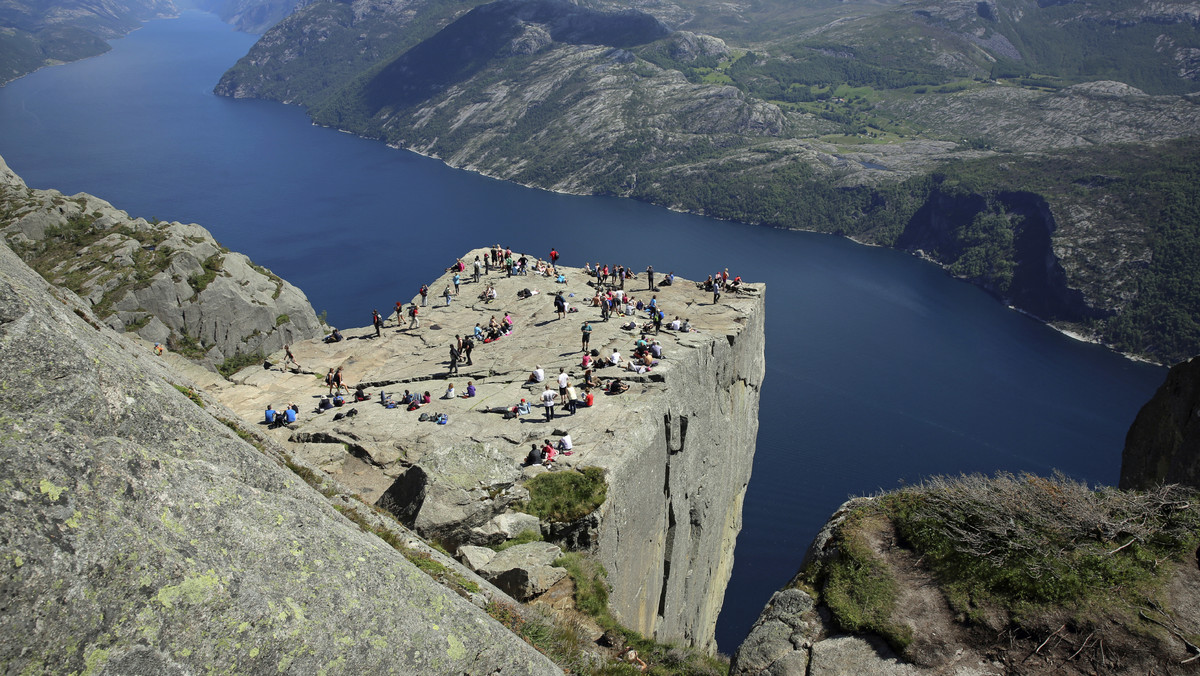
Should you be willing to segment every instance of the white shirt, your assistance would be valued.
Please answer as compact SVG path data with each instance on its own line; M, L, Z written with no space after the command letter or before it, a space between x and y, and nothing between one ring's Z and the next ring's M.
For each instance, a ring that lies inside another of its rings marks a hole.
M535 382L543 382L545 378L544 370L540 368L536 368L533 372Z
M557 394L551 390L545 390L542 394L542 398L544 406L548 407L553 406Z
M620 363L621 359L619 352L615 351L610 355L609 360L610 364L616 365Z
M680 320L672 320L668 325L669 330L678 331L680 328Z
M561 438L560 443L562 450L572 450L573 447L571 438L568 433Z
M558 377L558 384L560 388L566 388L569 383L569 377L565 372L561 372Z

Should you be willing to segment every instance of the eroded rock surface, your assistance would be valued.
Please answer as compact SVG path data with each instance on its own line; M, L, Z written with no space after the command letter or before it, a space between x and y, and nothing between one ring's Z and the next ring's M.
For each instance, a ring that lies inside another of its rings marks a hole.
M319 373L341 366L350 385L365 383L373 399L355 405L358 415L335 421L331 413L315 414L315 403L328 389L310 375L251 368L233 376L234 383L214 393L247 419L259 420L267 404L299 403L303 414L294 428L270 431L279 438L346 445L343 457L379 458L374 476L395 476L394 484L383 489L351 471L334 469L334 476L400 516L424 535L444 539L450 547L495 543L494 519L521 497L521 481L537 472L518 469L533 444L572 435L574 453L560 456L553 471L594 465L607 471L608 498L597 512L578 524L541 524L546 538L592 552L608 570L613 611L625 625L659 638L712 648L714 628L732 565L733 546L741 524L741 504L750 473L757 430L758 394L763 375L763 287L751 284L744 295L728 293L715 305L710 294L686 279L648 292L644 272L626 284L626 293L647 303L654 298L669 322L676 316L689 319L695 332L660 332L665 358L648 373L636 374L610 367L595 372L605 382L619 374L631 387L622 395L594 391L595 405L569 416L560 406L549 424L540 406L514 420L493 411L539 400L545 384L527 382L531 370L541 365L550 384L562 368L576 386L581 380L580 326L587 319L594 328L589 346L608 356L615 348L627 359L639 334L619 328L628 318L600 321L599 310L587 304L595 292L579 269L565 268L566 284L538 276L509 277L495 270L471 282L471 262L486 250L473 250L463 257L468 269L459 293L446 307L440 293L452 283L450 273L431 283L429 306L420 308L420 328L410 328L409 318L391 316L378 339L373 329L346 329L342 343L311 341L292 346L300 362ZM476 345L470 364L448 377L450 344L494 316L500 322L509 313L516 330L496 342ZM430 392L434 402L414 412L377 404L380 390L397 397L405 391ZM551 297L558 290L577 311L557 320ZM461 396L469 381L478 389L476 398L441 398L450 382ZM418 421L419 413L447 413L448 425ZM491 283L499 298L489 304L477 297ZM539 292L529 298L517 297L524 288ZM638 312L636 323L646 324L647 312Z
M69 293L51 288L5 246L0 246L0 483L5 511L0 523L0 566L5 612L0 613L0 662L13 673L249 673L550 674L562 671L471 604L431 580L393 548L347 521L329 502L282 465L280 456L256 448L235 435L232 412L187 390L191 385L149 352L98 323L85 303Z

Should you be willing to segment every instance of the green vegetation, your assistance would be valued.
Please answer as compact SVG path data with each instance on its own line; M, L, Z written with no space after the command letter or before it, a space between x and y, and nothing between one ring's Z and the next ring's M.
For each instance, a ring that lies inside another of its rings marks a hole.
M540 530L528 529L520 533L515 537L491 548L496 552L500 552L517 545L543 541L543 537Z
M728 673L729 664L724 658L708 656L696 650L656 642L622 626L611 614L608 607L608 594L607 573L601 564L581 553L573 552L565 554L555 561L554 565L566 568L575 586L574 600L576 609L594 619L602 629L622 636L627 646L635 648L642 659L650 665L649 673L664 676L720 676ZM607 663L588 672L609 675L638 673L630 664Z
M539 474L525 483L530 495L529 501L518 506L521 510L545 520L560 522L571 522L590 514L602 504L606 496L607 487L603 470L597 467L587 467L580 471L562 471Z
M205 408L205 404L196 391L192 388L176 384L172 384L174 388L187 397L194 403L201 408Z
M976 475L953 478L938 477L855 506L835 531L836 553L805 570L798 581L814 590L843 629L877 633L902 652L913 639L908 629L894 624L896 591L890 567L880 552L893 527L900 543L916 552L962 620L1000 630L1009 625L1032 631L1045 627L1049 618L1071 617L1075 627L1102 632L1114 626L1138 627L1141 609L1161 610L1164 587L1179 565L1187 565L1200 543L1200 493L1176 486L1162 487L1142 494L1109 488L1093 489L1057 474L1053 479L1003 473L993 478Z
M276 324L275 322L276 327L280 326L290 321L290 318L288 314L281 314L276 317Z
M255 364L262 364L266 358L261 351L247 353L238 353L226 358L222 363L217 366L217 371L224 377L228 379L235 373L248 366Z
M179 335L172 334L168 341L168 347L173 351L192 359L201 359L207 354L208 350L200 341L185 332Z
M891 618L896 608L897 584L886 562L872 548L869 539L886 529L886 520L879 514L860 508L846 517L837 532L838 544L837 555L806 571L801 582L819 592L819 596L830 609L838 625L846 631L875 633L883 638L901 654L912 641L912 632L908 626L896 623Z
M1002 608L1018 624L1044 607L1068 606L1093 619L1123 615L1155 598L1175 567L1195 551L1200 541L1200 510L1195 492L1175 485L1140 494L1109 488L1093 490L1058 474L1052 479L1028 475L1001 474L992 479L974 475L952 480L939 477L881 498L881 508L894 521L898 534L922 556L925 563L936 574L954 608L968 617L976 617L983 609Z
M442 584L462 595L479 593L480 589L478 585L464 577L456 571L439 562L430 555L410 547L393 531L387 528L375 526L355 508L334 504L333 507L364 531L375 535L402 554L419 569ZM380 510L373 510L384 518L392 518L387 513ZM297 473L304 479L304 474Z
M211 282L215 280L217 274L223 270L224 256L217 252L202 262L202 271L189 276L188 283L194 290L196 296L203 292Z
M523 611L509 603L493 600L484 608L487 613L516 635L520 637L556 664L573 674L585 674L594 673L585 648L589 641L581 626L562 617L530 610Z

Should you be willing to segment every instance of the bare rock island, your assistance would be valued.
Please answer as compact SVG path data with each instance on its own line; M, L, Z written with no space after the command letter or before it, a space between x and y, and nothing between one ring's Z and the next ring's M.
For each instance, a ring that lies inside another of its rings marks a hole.
M596 292L584 270L559 267L567 283L534 274L510 277L495 270L471 282L471 263L487 249L466 252L460 292L446 305L442 290L453 287L451 271L431 283L427 307L419 307L420 328L386 308L379 309L388 320L377 338L375 328L347 329L341 342L308 341L291 347L302 369L249 367L209 391L247 420L261 420L269 405L299 404L299 421L268 432L423 535L450 548L499 543L511 532L512 506L528 497L522 482L541 472L597 467L605 472L608 497L594 513L573 523L540 523L545 539L593 554L608 570L613 612L625 625L656 638L712 649L714 630L730 571L756 441L759 391L764 373L764 287L751 283L713 303L712 294L683 279L650 292L644 272L626 283L625 294L648 303L653 298L667 316L658 336L665 357L646 374L606 367L595 372L605 382L617 375L631 387L617 396L594 390L594 405L571 415L560 406L549 423L538 403L546 383L554 387L561 368L576 387L582 382L581 324L592 323L590 346L606 357L615 349L627 359L640 333L620 328L631 319L615 315L606 323L590 301ZM449 376L449 347L494 317L500 321L510 313L515 327L511 334L474 348L471 362ZM341 367L350 386L365 385L371 399L317 414L327 371ZM554 470L521 466L532 444L568 433L573 437L574 454L560 457ZM406 390L431 393L433 402L416 411L381 406L380 391L398 398ZM522 398L534 405L530 413L510 420L497 411L514 407ZM552 297L560 290L573 311L558 319ZM669 331L665 324L677 316L690 321L693 332ZM446 413L447 425L419 421L419 413ZM526 382L538 365L546 372L545 384ZM488 303L479 296L490 283L498 298ZM478 390L475 398L461 398L470 382ZM459 398L441 399L452 382ZM645 311L633 317L639 326L649 323ZM357 415L333 419L353 407ZM282 365L282 352L270 358Z

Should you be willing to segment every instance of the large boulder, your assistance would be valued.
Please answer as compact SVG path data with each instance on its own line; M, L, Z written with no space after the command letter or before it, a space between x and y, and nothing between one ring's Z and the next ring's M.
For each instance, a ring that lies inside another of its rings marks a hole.
M563 568L553 566L554 561L563 553L558 546L544 542L534 542L514 546L499 552L476 571L506 593L521 601L531 599L543 593L566 576L568 572Z
M0 662L11 673L100 673L179 674L215 672L248 673L561 674L561 670L474 606L432 580L395 549L347 520L323 497L283 466L282 456L246 443L231 428L234 414L193 391L160 361L102 325L76 296L54 289L0 244L0 480L5 497L0 529L0 635Z

